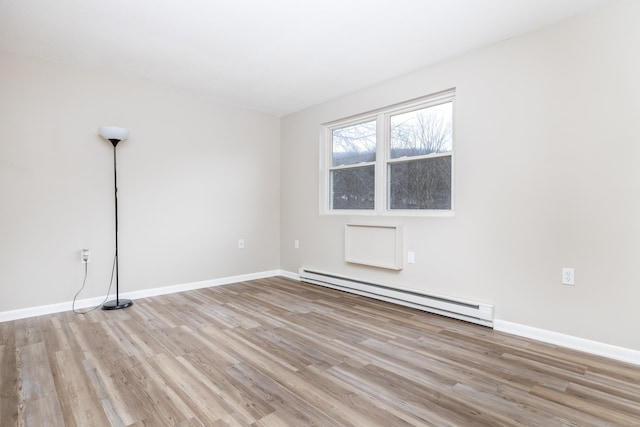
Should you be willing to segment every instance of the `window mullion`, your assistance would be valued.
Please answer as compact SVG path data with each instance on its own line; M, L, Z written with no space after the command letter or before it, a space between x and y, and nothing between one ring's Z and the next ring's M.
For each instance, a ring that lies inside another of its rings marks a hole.
M376 145L376 160L375 199L375 209L378 213L387 210L386 187L387 177L386 166L388 139L387 134L388 120L385 114L381 113L378 113L376 118L377 122Z

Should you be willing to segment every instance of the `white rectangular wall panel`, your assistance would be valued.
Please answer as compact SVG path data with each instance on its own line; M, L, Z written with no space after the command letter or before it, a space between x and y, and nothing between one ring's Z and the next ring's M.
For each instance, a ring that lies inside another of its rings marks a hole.
M354 263L396 270L400 270L404 267L403 246L403 239L402 226L398 225L385 225L363 224L350 223L345 225L345 262Z

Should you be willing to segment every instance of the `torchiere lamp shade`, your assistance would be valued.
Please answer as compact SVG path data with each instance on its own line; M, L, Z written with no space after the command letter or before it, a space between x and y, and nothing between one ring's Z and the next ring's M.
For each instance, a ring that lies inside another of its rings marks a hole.
M104 126L98 128L99 134L104 138L110 141L115 147L118 142L125 140L129 137L130 131L125 128L113 126Z

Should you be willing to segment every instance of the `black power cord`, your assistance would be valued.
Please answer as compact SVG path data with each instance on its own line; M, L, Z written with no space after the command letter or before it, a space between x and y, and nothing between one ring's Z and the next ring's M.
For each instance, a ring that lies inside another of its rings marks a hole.
M75 309L75 303L78 296L81 293L85 286L88 275L88 262L85 262L84 266L85 268L83 281L81 287L75 295L73 299L72 306L72 311L77 314L86 314L91 312L97 309L103 305L107 300L109 296L113 281L114 274L115 270L116 261L116 257L114 254L114 258L109 286L105 298L101 303L94 307L88 310L83 311L79 311Z

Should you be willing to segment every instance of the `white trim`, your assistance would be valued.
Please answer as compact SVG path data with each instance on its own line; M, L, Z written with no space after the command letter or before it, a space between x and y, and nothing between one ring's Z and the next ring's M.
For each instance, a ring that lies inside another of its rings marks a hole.
M205 288L252 280L260 279L277 276L287 276L288 273L280 270L269 271L240 275L189 283L128 292L120 294L120 298L134 299L138 299ZM61 303L32 307L21 309L0 312L0 322L3 322L38 316L70 311L72 307L72 301ZM76 309L83 309L95 307L105 301L104 296L78 300L75 305ZM115 295L110 295L109 300L115 298Z
M638 365L640 365L640 351L598 342L555 332L532 327L498 319L493 319L493 328L494 330L543 342L585 352L591 354ZM281 271L280 275L291 279L300 281L300 275L292 272L285 271Z
M497 319L494 319L494 329L498 331L536 340L550 344L557 345L568 348L633 364L640 365L640 351L589 340L556 332L541 329Z
M298 273L290 272L291 271L280 270L279 273L279 275L293 280L300 281L300 276Z
M358 115L348 117L321 124L319 135L319 215L324 216L373 216L386 217L401 216L424 217L449 217L454 216L455 183L454 179L455 169L455 111L456 99L456 87L397 104L384 107ZM387 178L389 164L401 163L446 156L451 157L451 203L449 209L389 209L389 192ZM452 103L452 146L449 152L395 159L390 159L389 135L390 121L391 116L436 106L447 103ZM332 204L331 171L375 166L374 185L375 204L372 209L333 209ZM368 122L376 121L376 158L374 162L365 162L354 164L336 166L332 165L333 142L332 138L333 130Z
M640 365L640 351L598 342L506 321L494 319L494 330L568 348L633 364ZM300 281L300 274L284 270L272 270L262 272L189 283L184 284L123 293L121 297L131 299L155 296L229 284L239 282L281 276L294 280ZM70 311L72 302L68 302L34 307L22 309L0 312L0 322L15 320L31 317ZM76 308L81 309L93 307L104 301L104 297L95 297L76 301Z

